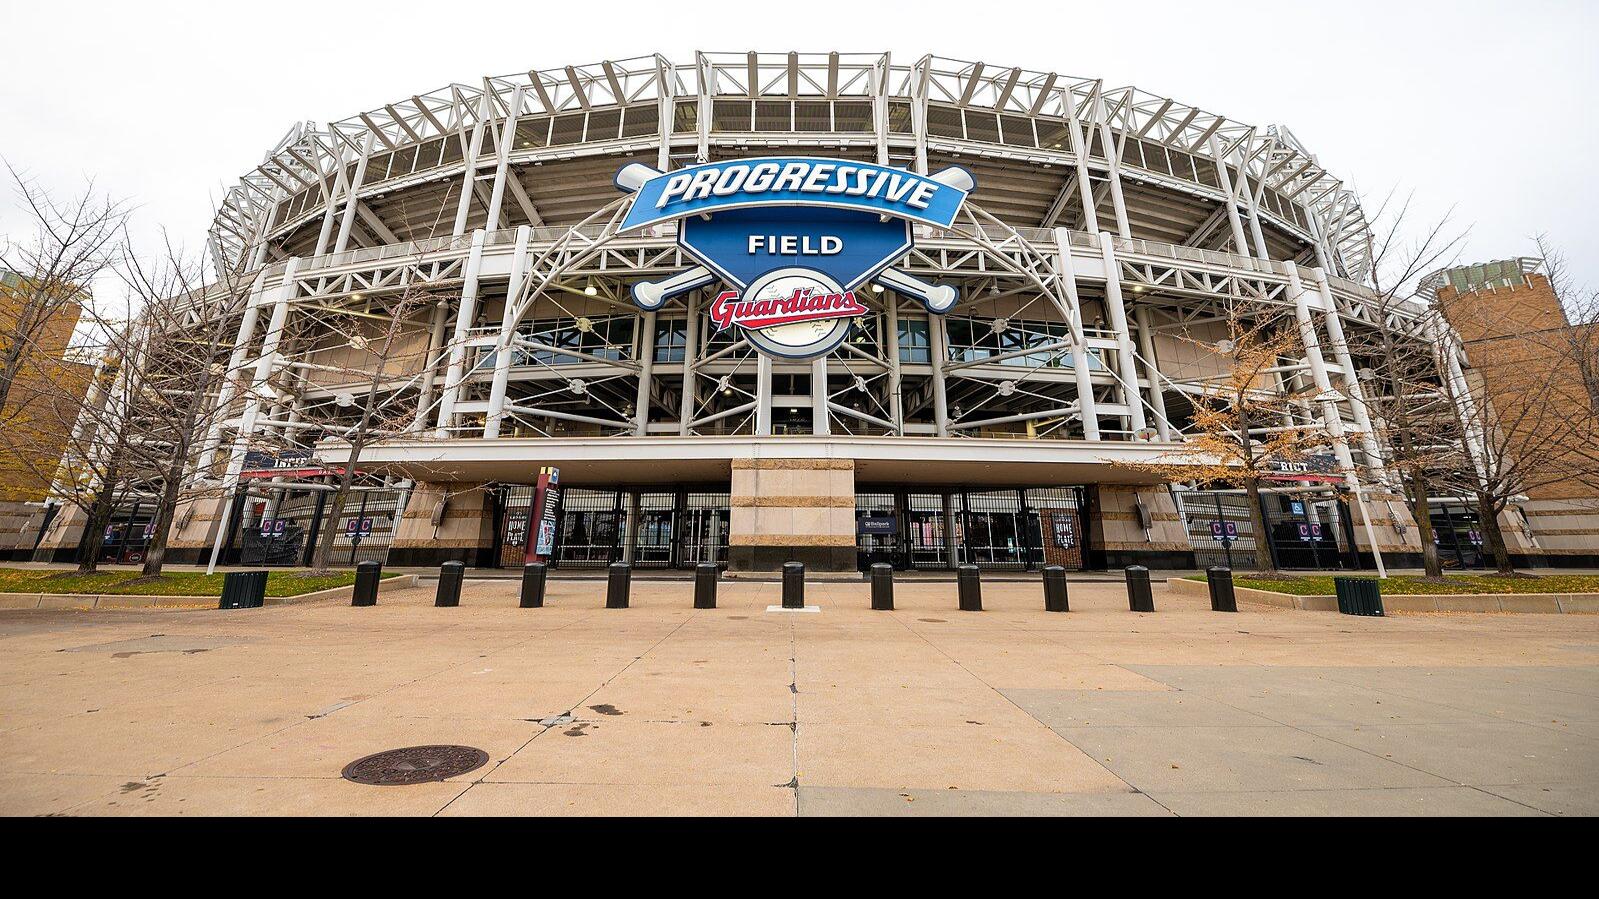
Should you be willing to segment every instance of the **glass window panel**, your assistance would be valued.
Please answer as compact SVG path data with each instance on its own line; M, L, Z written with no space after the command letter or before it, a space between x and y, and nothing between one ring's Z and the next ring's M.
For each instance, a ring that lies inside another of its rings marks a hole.
M860 102L836 101L833 105L834 129L840 132L861 133L873 132L872 108L870 103Z
M616 139L620 136L621 118L621 110L612 108L603 110L594 110L589 113L587 136L586 141L603 141Z
M833 130L831 104L826 101L798 101L794 104L794 130L804 132L825 132Z
M623 117L622 137L639 137L658 133L659 115L657 107L651 103L627 107Z

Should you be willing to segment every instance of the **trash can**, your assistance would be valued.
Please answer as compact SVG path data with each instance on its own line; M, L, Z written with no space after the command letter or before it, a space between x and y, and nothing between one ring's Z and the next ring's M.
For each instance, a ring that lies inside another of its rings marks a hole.
M364 561L357 564L356 569L356 575L351 606L368 607L376 605L378 589L381 578L381 564L374 561Z
M1237 613L1236 597L1231 569L1225 567L1215 566L1207 569L1207 579L1212 611Z
M1377 579L1360 577L1334 576L1334 583L1339 613L1343 614L1376 617L1385 615Z
M218 609L260 608L264 606L265 591L268 572L262 571L230 572L225 575Z

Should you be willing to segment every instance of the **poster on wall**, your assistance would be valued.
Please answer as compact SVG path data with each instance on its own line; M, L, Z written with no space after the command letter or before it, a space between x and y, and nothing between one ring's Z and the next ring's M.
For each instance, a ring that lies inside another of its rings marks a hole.
M1077 544L1076 523L1072 516L1055 516L1053 524L1055 542L1060 549L1067 550L1075 549Z

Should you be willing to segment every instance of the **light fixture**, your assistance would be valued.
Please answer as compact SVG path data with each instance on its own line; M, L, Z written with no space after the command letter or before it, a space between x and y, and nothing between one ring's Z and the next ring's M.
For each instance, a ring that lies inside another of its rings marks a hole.
M596 296L598 292L596 287L591 281L585 288L584 293L589 296Z

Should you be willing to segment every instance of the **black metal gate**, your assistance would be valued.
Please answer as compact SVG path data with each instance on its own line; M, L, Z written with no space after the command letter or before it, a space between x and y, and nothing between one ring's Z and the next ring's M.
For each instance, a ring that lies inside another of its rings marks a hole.
M704 561L726 565L731 521L730 495L726 490L704 489L664 490L617 490L569 487L563 490L557 513L556 541L551 566L559 569L601 568L625 559L638 568L690 568ZM503 568L520 566L524 557L528 523L528 509L534 489L528 485L507 485L501 492L499 502L499 563Z
M1176 491L1175 496L1180 508L1197 565L1202 568L1221 566L1237 569L1257 569L1257 544L1246 494L1210 491Z
M402 491L396 488L358 488L351 492L337 521L328 521L332 491L288 488L270 488L262 484L264 495L252 495L238 510L233 546L239 547L239 565L309 566L326 527L335 529L334 542L328 565L348 568L365 561L385 562L398 525Z
M1358 567L1348 550L1351 521L1346 504L1331 490L1293 493L1266 493L1262 495L1262 514L1268 533L1264 548L1256 538L1247 495L1241 492L1203 491L1180 491L1176 493L1191 544L1199 567L1224 566L1237 569L1259 568L1258 551L1268 551L1276 568L1294 570L1338 570Z
M1489 560L1478 518L1474 510L1461 503L1435 503L1431 505L1430 518L1433 529L1433 536L1441 564L1447 568L1475 569L1487 567Z
M863 571L875 562L887 562L901 569L948 569L960 564L974 564L986 569L1031 570L1050 564L1079 569L1084 567L1083 489L1074 486L973 491L956 490L929 492L862 491L856 496L857 561Z
M310 566L330 492L324 490L283 489L271 492L266 503L248 503L246 518L241 524L241 548L239 561L241 565L292 566Z

